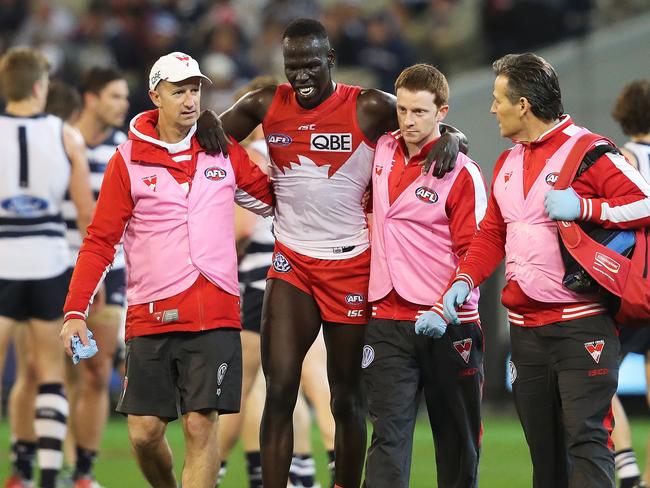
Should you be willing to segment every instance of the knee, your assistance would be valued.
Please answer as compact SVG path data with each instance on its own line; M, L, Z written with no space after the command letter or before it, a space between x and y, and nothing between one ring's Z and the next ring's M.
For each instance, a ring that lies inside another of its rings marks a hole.
M164 436L165 432L165 425L161 420L141 417L135 418L129 416L129 424L128 428L129 434L129 439L134 450L137 452L147 451L155 448L160 443Z
M111 369L107 361L103 358L97 358L97 361L91 362L84 364L83 385L84 388L99 392L103 392L107 390L109 386L109 381Z
M213 438L216 443L216 437L215 430L217 425L218 419L216 412L212 411L208 413L194 412L190 412L183 418L185 434L188 443L195 444L199 443L202 444L207 440Z
M350 420L364 417L363 416L363 405L361 393L357 390L348 390L338 391L335 388L332 392L331 401L331 408L333 417L337 420Z
M299 384L298 380L294 381L278 381L272 380L267 377L266 388L266 399L265 408L270 412L292 415L296 403Z

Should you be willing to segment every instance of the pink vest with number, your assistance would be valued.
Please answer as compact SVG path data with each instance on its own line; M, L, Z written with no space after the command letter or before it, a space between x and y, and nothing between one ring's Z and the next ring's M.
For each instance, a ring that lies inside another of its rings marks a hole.
M127 298L130 305L140 304L173 296L189 288L196 280L200 273L229 294L239 295L234 230L234 195L236 186L234 171L228 158L199 153L196 171L188 194L163 165L139 164L131 161L132 142L128 141L118 147L128 170L134 207L123 237L127 268Z
M564 130L571 137L551 156L525 198L523 179L524 145L518 143L510 152L494 182L493 191L507 229L505 250L506 270L506 279L516 281L527 296L538 301L548 303L564 303L593 301L593 297L572 292L562 285L565 268L562 260L556 221L549 218L545 211L544 202L545 195L553 186L568 155L580 136L589 131L571 124Z
M460 152L454 170L439 179L429 174L420 176L398 196L390 206L388 183L391 167L398 141L389 135L384 135L378 141L374 157L373 186L373 215L371 265L368 301L377 301L385 296L394 288L401 297L412 303L433 305L445 290L458 265L458 258L452 251L452 244L449 222L445 209L446 199L460 171L470 160ZM476 309L478 305L479 291L476 287L464 308Z

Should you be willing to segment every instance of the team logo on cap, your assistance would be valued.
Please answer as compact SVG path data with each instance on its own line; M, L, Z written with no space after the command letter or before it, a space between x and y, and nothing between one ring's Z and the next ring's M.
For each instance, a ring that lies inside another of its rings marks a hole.
M459 354L466 363L468 363L470 358L472 343L472 338L468 338L457 341L454 341L452 344L454 348Z
M429 204L435 204L438 200L438 196L436 192L432 189L427 187L421 186L415 190L415 194L418 199L423 202Z
M602 351L603 351L605 342L603 339L595 341L584 343L585 348L595 362L599 363Z
M191 57L187 55L183 56L175 55L175 58L182 62L184 62L187 67L189 67L189 62L191 58Z
M273 266L274 270L280 273L285 273L290 272L292 268L288 260L284 256L284 255L279 252L275 254L273 261Z
M215 166L207 168L204 172L206 178L212 181L221 181L226 177L227 173L224 169Z
M372 346L366 345L364 345L362 353L362 363L361 365L363 369L367 368L373 361L375 357L375 352Z
M160 81L162 76L160 70L157 70L151 77L150 82L150 86L154 86Z

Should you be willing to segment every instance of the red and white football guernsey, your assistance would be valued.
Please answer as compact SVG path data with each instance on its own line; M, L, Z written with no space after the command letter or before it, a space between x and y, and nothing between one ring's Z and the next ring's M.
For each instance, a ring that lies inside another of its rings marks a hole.
M364 136L358 124L356 112L356 100L362 88L337 83L335 91L329 98L313 109L304 109L298 104L292 87L286 83L278 86L273 101L263 122L263 127L271 158L271 178L276 200L274 228L276 240L296 252L317 259L346 259L363 253L369 246L368 228L362 200L370 182L375 145Z

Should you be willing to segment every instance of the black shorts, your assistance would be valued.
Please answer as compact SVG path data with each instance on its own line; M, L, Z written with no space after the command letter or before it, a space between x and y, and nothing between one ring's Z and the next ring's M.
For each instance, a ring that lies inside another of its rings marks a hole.
M202 332L176 332L136 337L129 340L126 346L126 372L121 396L117 406L117 411L124 414L147 415L173 419L192 411L214 410L221 414L238 412L240 408L242 377L242 364L240 330L221 328Z
M241 316L243 329L252 332L260 333L261 327L262 306L264 295L264 291L248 286L246 286L242 294Z
M126 273L124 268L118 269L111 269L107 274L104 281L106 296L106 305L116 305L122 307L126 307Z
M0 316L20 321L31 319L37 319L49 321L55 320L63 316L63 309L70 279L70 269L60 275L53 278L38 280L8 280L0 279Z

